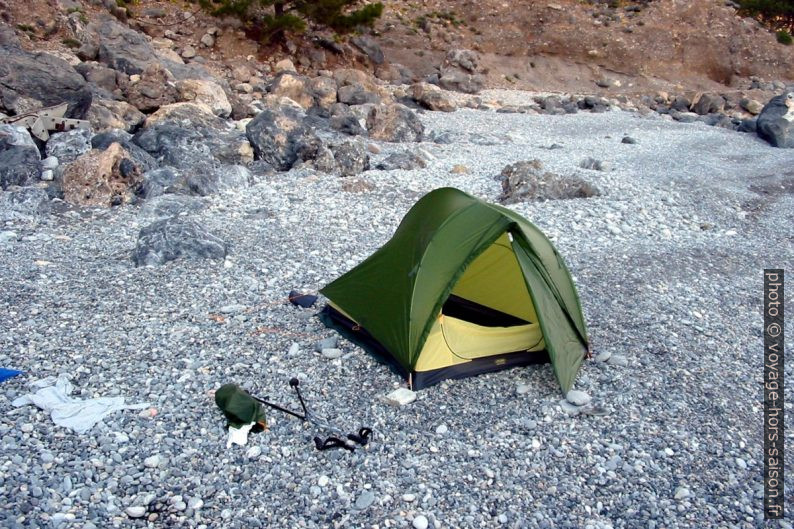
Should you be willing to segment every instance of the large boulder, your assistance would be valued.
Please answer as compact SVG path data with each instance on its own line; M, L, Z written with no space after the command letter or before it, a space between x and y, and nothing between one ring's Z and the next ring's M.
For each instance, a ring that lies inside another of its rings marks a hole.
M134 162L128 152L119 143L114 143L104 151L92 150L80 157L65 168L63 175L62 190L66 201L73 204L87 206L101 206L108 207L123 204L132 201L142 180L140 167Z
M173 76L160 63L151 63L140 75L140 81L130 85L127 91L127 101L142 112L154 111L163 106L175 103L180 96L174 82Z
M120 87L119 80L120 73L104 65L93 61L79 63L74 67L76 71L82 75L85 80L100 89L99 92L104 91L104 96L111 94Z
M310 90L316 106L323 109L330 109L337 101L337 84L332 78L320 76L310 80Z
M298 146L310 132L304 124L305 115L301 110L289 105L274 105L261 112L246 125L246 135L252 146L257 158L265 161L277 169L283 171L289 170L298 160Z
M242 131L228 127L226 122L213 114L211 109L205 105L194 103L176 103L162 108L148 117L142 130L137 133L133 141L156 159L160 164L198 173L203 171L213 172L224 164L246 164L253 160L253 150Z
M561 176L544 170L543 164L537 159L529 161L522 161L506 166L497 179L502 184L502 194L499 199L503 203L510 204L530 200L545 200L583 198L588 198L600 194L594 186L575 176Z
M337 93L339 102L349 105L375 104L380 103L382 98L378 92L369 90L363 85L358 83L338 87Z
M142 172L152 170L158 167L158 163L149 153L133 142L134 136L121 129L112 129L94 135L91 139L91 145L92 149L105 150L115 143L120 144L131 157L135 164L139 166Z
M447 53L443 66L443 68L449 68L458 69L472 73L476 73L480 72L480 58L478 53L472 50L464 49L450 49Z
M409 68L398 63L387 63L377 67L375 71L375 76L379 79L395 85L404 84L410 84L414 81L415 75Z
M91 104L92 94L84 78L66 61L44 52L31 53L12 46L0 46L0 110L10 114L19 114L40 108L65 102L69 104L65 117L81 119L85 116Z
M40 153L35 143L26 129L6 124L0 124L0 188L5 189L13 185L21 186L38 180L42 170Z
M482 90L485 84L485 80L482 74L483 70L480 65L480 58L478 54L472 50L460 49L453 49L448 51L444 62L441 67L439 75L438 83L443 89L467 93L475 94Z
M422 106L430 110L448 112L454 112L457 108L453 99L446 93L436 86L430 84L425 82L421 82L412 85L409 91L411 98Z
M120 23L110 16L104 16L96 22L89 24L86 29L88 34L93 35L98 45L98 60L113 69L130 75L142 73L155 59L155 51L150 42L144 34Z
M188 259L223 259L227 254L227 246L224 241L208 231L205 227L194 220L174 217L156 221L152 224L141 229L139 233L133 259L137 266L150 265L161 265L169 261L181 258Z
M766 104L757 119L756 124L757 134L775 147L788 148L794 148L794 92L789 92L773 98Z
M91 143L92 131L85 129L75 129L65 132L52 134L46 144L45 151L48 157L52 156L56 157L61 165L70 163L85 153L91 150Z
M724 110L726 102L722 96L715 94L703 93L697 101L697 102L692 105L691 110L699 115L704 115L721 112Z
M91 124L93 130L99 132L111 129L122 129L129 132L138 128L146 120L146 115L130 104L124 101L118 101L110 99L94 99L86 118Z
M379 65L383 64L385 60L384 54L381 48L377 42L373 37L366 35L361 35L351 39L351 44L360 50L363 54L367 56L372 63Z
M311 82L305 77L294 73L286 72L282 72L274 78L269 87L270 94L282 97L287 97L299 104L302 108L307 109L314 105L315 99L313 93Z
M180 100L184 101L202 103L208 106L212 111L216 115L224 118L229 117L232 111L232 107L222 87L218 84L212 81L193 79L177 81L176 86Z
M362 145L349 141L331 147L332 152L341 176L353 176L370 169L370 160L366 150Z
M409 151L393 152L375 166L380 170L412 170L426 167L427 165L426 161L419 155Z
M471 94L477 94L484 88L485 80L483 76L479 74L471 74L457 70L447 70L442 72L439 78L439 86L447 90L456 91Z
M374 106L370 111L366 122L368 131L371 138L389 142L421 142L424 134L424 127L417 115L404 105L395 103L393 104L383 104Z

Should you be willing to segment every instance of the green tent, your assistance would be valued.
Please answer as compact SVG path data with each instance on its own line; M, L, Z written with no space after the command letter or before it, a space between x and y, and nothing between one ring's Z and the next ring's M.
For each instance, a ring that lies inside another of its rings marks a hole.
M589 347L586 326L575 287L563 259L539 229L519 215L503 207L485 202L454 188L441 188L428 193L411 208L390 240L366 260L322 289L329 302L320 314L323 322L369 351L387 359L407 379L412 389L421 389L448 378L459 378L516 366L550 361L563 392L569 391Z

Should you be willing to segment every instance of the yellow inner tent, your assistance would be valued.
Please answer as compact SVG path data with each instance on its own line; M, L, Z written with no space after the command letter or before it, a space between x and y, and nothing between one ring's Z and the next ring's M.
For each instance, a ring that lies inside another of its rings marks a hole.
M531 298L526 286L519 264L512 249L510 236L505 233L469 265L451 293L459 297L519 318L531 323L507 327L492 327L480 325L439 313L432 327L415 367L415 371L428 371L463 363L479 358L520 351L540 351L546 348Z

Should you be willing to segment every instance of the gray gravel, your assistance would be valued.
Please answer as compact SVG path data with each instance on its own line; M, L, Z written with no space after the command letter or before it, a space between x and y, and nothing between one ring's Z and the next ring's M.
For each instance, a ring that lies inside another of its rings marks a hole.
M762 527L761 392L761 268L792 266L794 150L774 149L758 138L700 124L683 124L622 113L539 116L460 110L454 113L425 113L422 117L430 136L466 130L449 144L423 143L427 169L366 172L346 179L301 170L265 177L250 188L211 197L188 214L229 244L225 260L176 260L157 267L136 267L132 260L139 230L153 221L152 209L77 210L55 206L50 213L6 216L0 230L0 366L27 370L27 374L0 385L0 526L81 527L269 527L451 527L608 528ZM291 289L312 293L384 244L415 199L438 186L452 185L493 201L502 192L495 178L505 165L535 157L554 173L585 178L603 193L596 198L511 204L545 231L566 258L577 281L598 360L585 363L576 386L607 414L569 413L548 365L522 368L442 384L420 392L415 403L398 409L380 400L402 380L346 340L314 344L333 335L307 310L282 302ZM288 379L299 375L312 409L348 430L371 425L376 435L368 449L317 453L310 440L318 431L286 416L273 416L269 431L251 436L248 446L226 449L224 424L209 392L230 381L278 401L290 402ZM78 397L124 395L128 402L151 402L159 413L119 411L82 437L53 426L48 416L33 407L11 408L10 400L26 391L29 380L69 372ZM588 156L607 163L611 171L584 170L578 164ZM381 143L372 165L405 146ZM456 163L467 166L468 174L449 173ZM789 467L786 488L794 491L794 474ZM341 356L322 354L335 347ZM621 143L628 134L638 143Z

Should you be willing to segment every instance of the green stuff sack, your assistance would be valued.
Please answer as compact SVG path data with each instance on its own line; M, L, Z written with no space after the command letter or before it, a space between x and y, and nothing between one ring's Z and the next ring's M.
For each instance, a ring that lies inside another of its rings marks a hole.
M263 430L267 427L266 418L261 403L257 401L244 390L235 384L225 384L215 392L215 402L224 414L230 426L237 428L252 422L255 423L251 430L253 432L258 432Z

